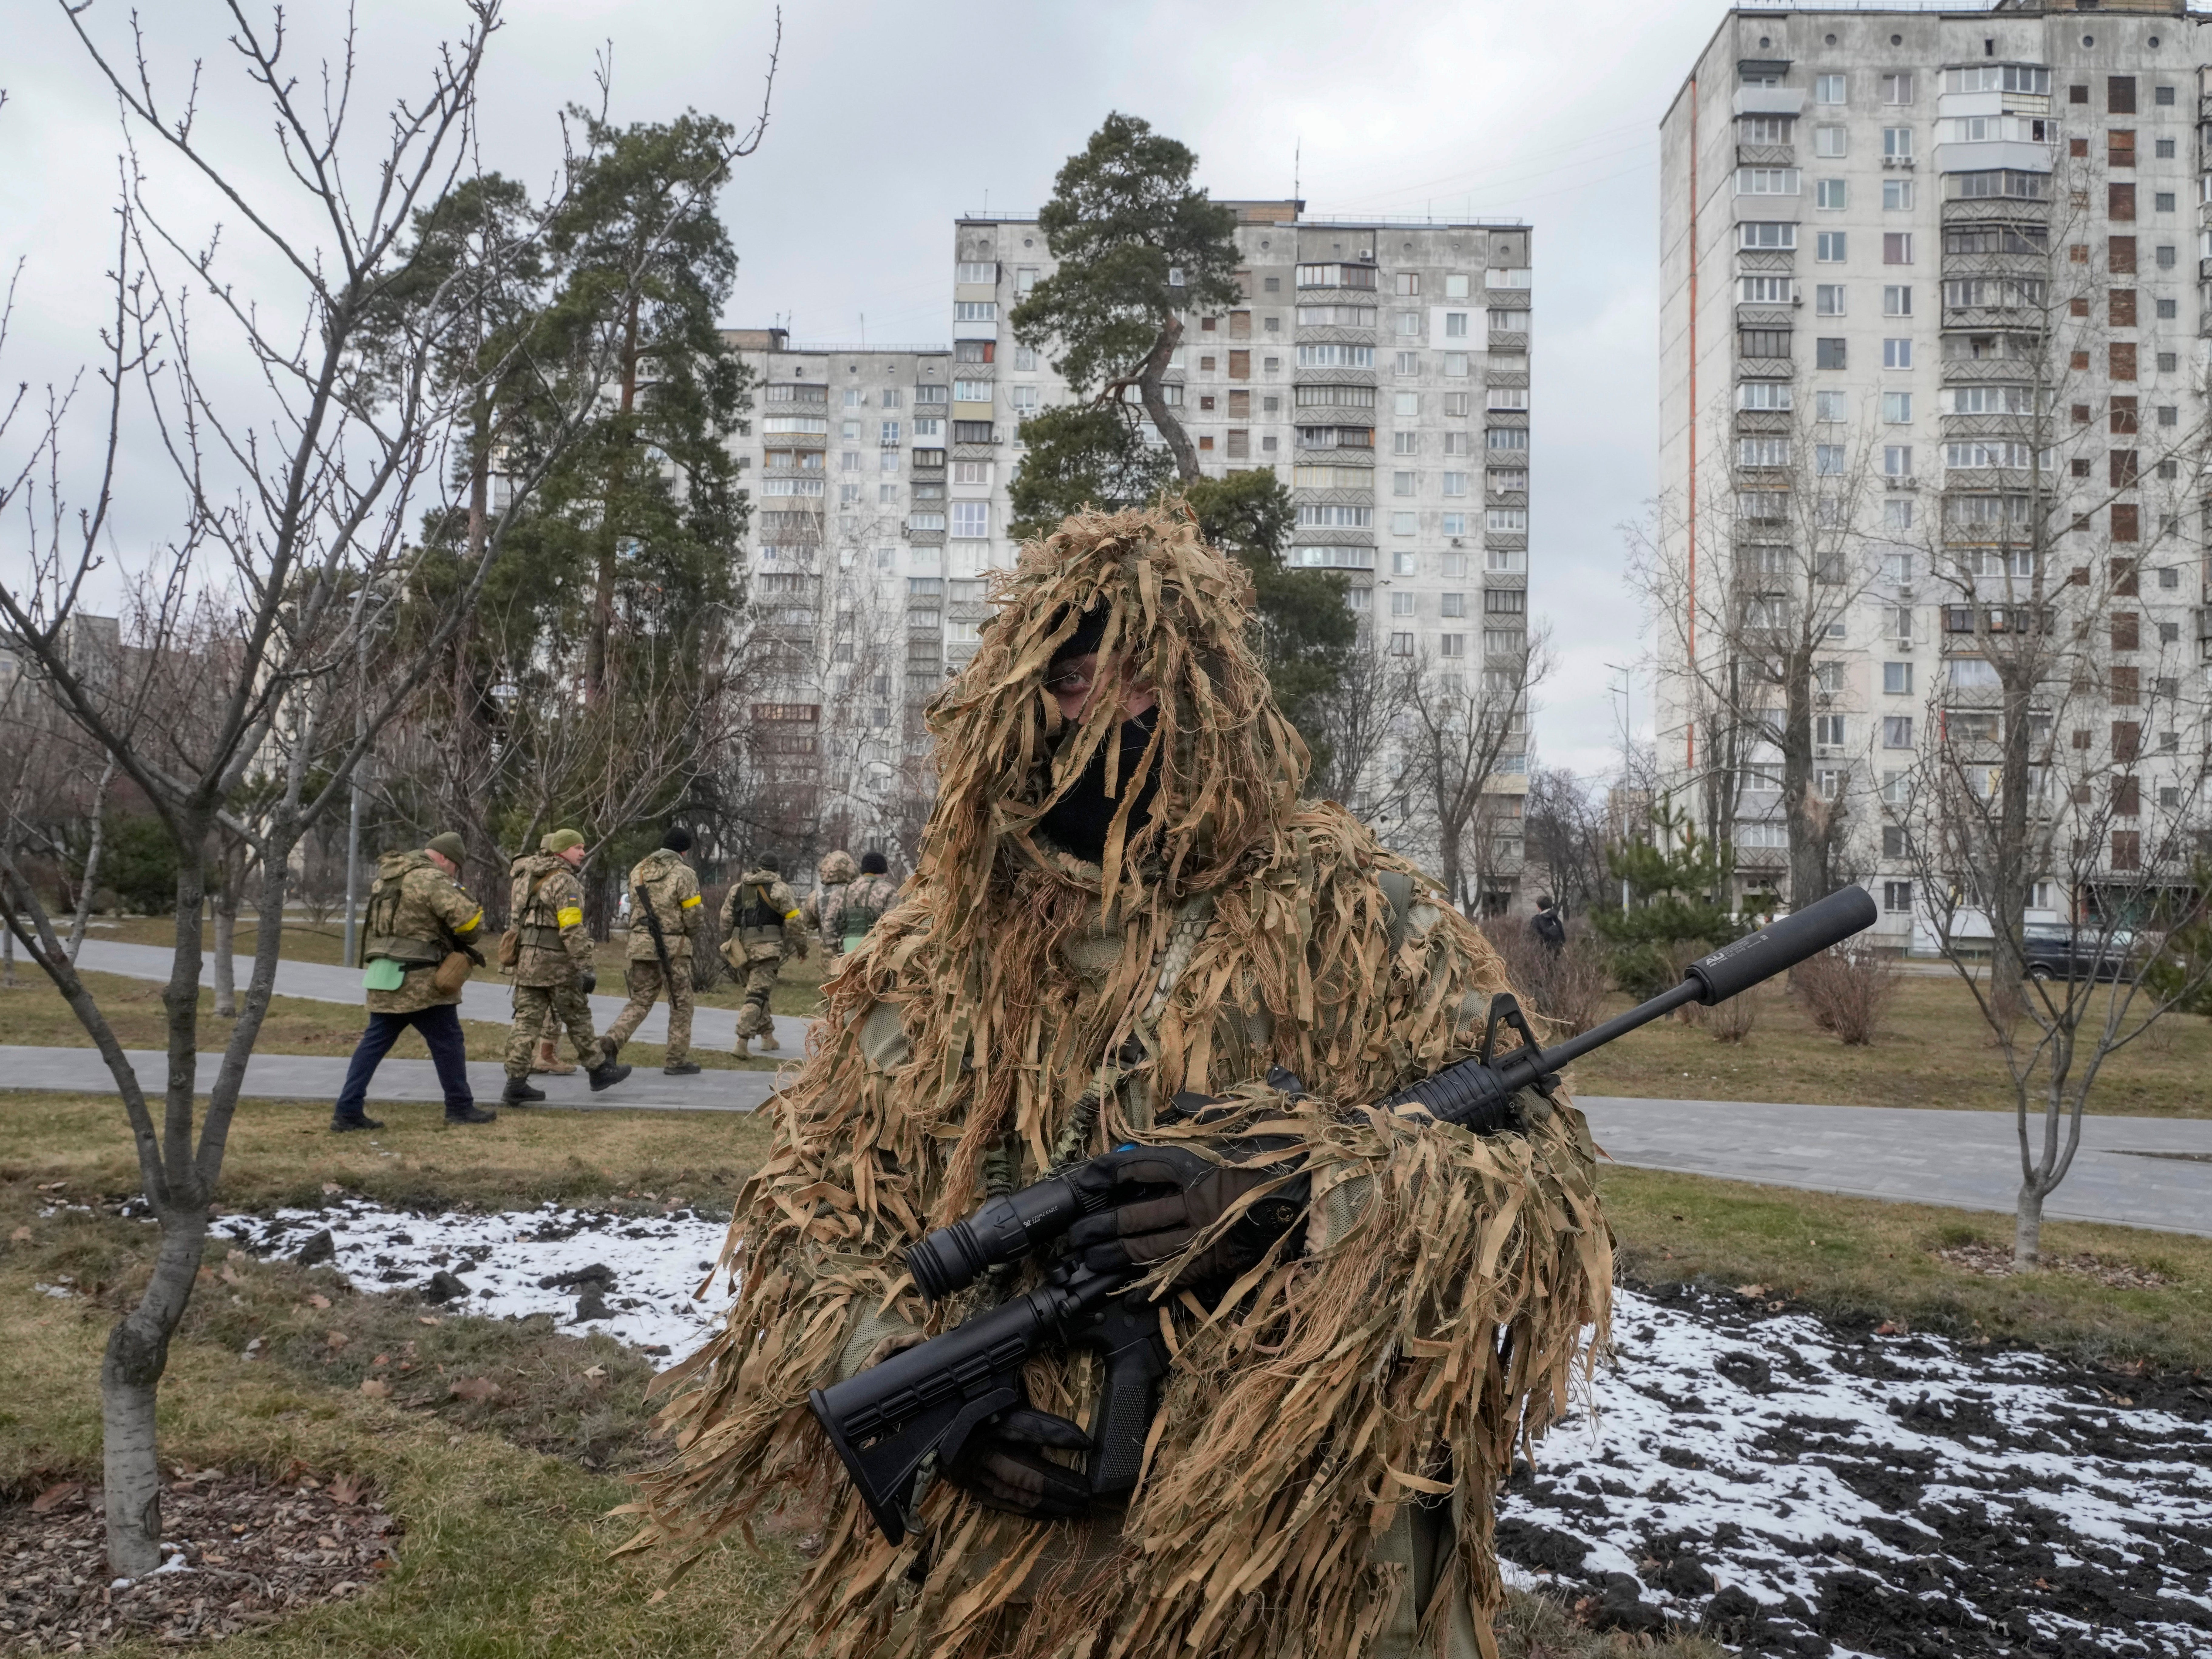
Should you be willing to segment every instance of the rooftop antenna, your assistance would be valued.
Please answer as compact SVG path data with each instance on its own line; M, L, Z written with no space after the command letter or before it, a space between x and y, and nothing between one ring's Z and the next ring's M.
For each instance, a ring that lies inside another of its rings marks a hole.
M1301 198L1300 181L1302 170L1302 136L1294 140L1294 159L1293 203L1300 202Z
M860 315L860 343L865 350L866 343L866 330L865 313L861 312Z

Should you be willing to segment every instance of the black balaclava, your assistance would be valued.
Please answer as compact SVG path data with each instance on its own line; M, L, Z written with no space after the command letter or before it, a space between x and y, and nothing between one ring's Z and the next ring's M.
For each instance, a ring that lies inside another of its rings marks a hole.
M887 860L884 854L876 852L864 854L860 861L860 870L863 874L886 874L888 870Z
M1106 767L1109 753L1119 751L1118 782L1124 783L1134 774L1158 723L1157 708L1121 723L1113 738L1101 744L1084 771L1066 793L1038 818L1037 827L1053 843L1089 863L1103 862L1111 821L1123 798L1120 792L1109 798L1106 792ZM1157 766L1138 793L1130 811L1127 836L1132 840L1147 821L1159 781ZM1062 739L1077 729L1072 722L1062 728Z
M662 850L668 850L680 854L688 852L693 845L692 837L687 830L680 826L672 827L665 835L660 843Z

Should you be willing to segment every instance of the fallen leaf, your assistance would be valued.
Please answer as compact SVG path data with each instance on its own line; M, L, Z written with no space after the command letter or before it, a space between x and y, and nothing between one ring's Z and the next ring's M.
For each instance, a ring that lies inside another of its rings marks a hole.
M351 1505L358 1503L363 1493L364 1487L356 1477L349 1474L340 1476L332 1481L328 1490L329 1495L333 1501L342 1505Z
M318 1310L327 1310L332 1305L331 1299L319 1293L310 1294L307 1300L307 1305Z
M1735 1286L1735 1294L1748 1298L1762 1297L1767 1294L1768 1286L1754 1284Z
M585 1378L595 1382L604 1381L607 1374L604 1366L594 1364L585 1370L582 1374Z
M418 1323L426 1326L437 1326L441 1322L438 1317L428 1316L418 1316Z
M337 1548L337 1538L329 1534L318 1534L316 1540L318 1547L326 1550Z
M27 1243L33 1240L33 1232L28 1225L21 1225L15 1229L10 1235L10 1242L16 1243Z
M382 1367L387 1365L390 1362L390 1356L386 1353L380 1353L375 1355L371 1362L373 1367Z
M501 1390L496 1383L487 1378L477 1377L456 1381L450 1385L449 1393L453 1397L487 1403L500 1397Z
M387 1382L372 1378L364 1380L359 1386L361 1394L369 1397L380 1399L389 1397L392 1392L392 1385Z
M322 1186L322 1192L326 1195L335 1195L343 1192L343 1188L337 1184L325 1182Z
M326 1334L326 1346L333 1351L342 1349L349 1344L350 1337L343 1332L333 1330Z
M1876 1329L1875 1334L1878 1336L1888 1336L1899 1334L1900 1328L1892 1322L1885 1321Z
M224 1261L219 1271L219 1276L226 1283L236 1285L243 1282L244 1276L239 1273L234 1262L227 1257Z
M46 1513L82 1491L82 1483L70 1481L58 1484L42 1491L30 1504L32 1513Z

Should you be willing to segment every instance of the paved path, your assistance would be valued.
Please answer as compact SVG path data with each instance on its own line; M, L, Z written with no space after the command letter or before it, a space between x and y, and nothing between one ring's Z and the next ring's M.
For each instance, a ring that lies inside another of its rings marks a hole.
M1601 1146L1619 1163L1765 1184L2009 1213L2014 1207L2021 1175L2014 1117L2011 1113L1590 1097L1578 1097ZM2045 1204L2050 1218L2110 1223L2212 1236L2212 1120L2088 1115L2083 1121L2081 1145L2065 1181Z
M2019 1177L2013 1118L2005 1113L1582 1097L1598 1142L1617 1163L1757 1183L2004 1212L2012 1211ZM2103 1222L2212 1236L2212 1121L2090 1116L2084 1122L2082 1150L2046 1212L2052 1218ZM548 1093L547 1106L586 1109L753 1111L770 1096L775 1073L714 1070L681 1079L642 1067L617 1088L593 1096L580 1076L536 1079ZM0 1047L0 1087L106 1093L112 1083L95 1052L78 1048ZM338 1057L257 1054L249 1063L245 1091L250 1097L325 1102L335 1097L347 1063ZM428 1060L386 1060L370 1090L374 1103L435 1103L442 1099ZM471 1082L480 1100L494 1103L504 1079L496 1064L472 1063ZM164 1057L154 1052L132 1054L142 1078L158 1086ZM211 1076L220 1056L202 1055L203 1076Z
M611 1090L593 1094L581 1074L533 1078L548 1096L544 1106L583 1109L639 1109L750 1112L766 1102L777 1073L763 1070L708 1070L690 1077L668 1077L655 1067L641 1067ZM0 1087L111 1094L112 1079L96 1050L64 1048L0 1047ZM246 1097L327 1103L337 1096L349 1062L338 1057L258 1054L250 1058L242 1091ZM442 1103L443 1096L428 1059L386 1059L368 1091L371 1103ZM499 1063L477 1061L468 1065L471 1085L479 1103L495 1107L506 1079ZM166 1077L166 1054L157 1051L127 1051L144 1089L159 1091ZM198 1076L203 1093L222 1062L221 1054L202 1053Z
M365 1006L361 969L280 958L274 988L278 994ZM174 957L167 947L87 939L82 949L78 964L84 969L166 981ZM460 1012L465 1019L507 1025L512 1020L512 988L495 973L482 970L464 988ZM694 1046L726 1050L734 1043L735 1010L701 1006L694 1008ZM775 1015L777 1039L787 1054L802 1053L808 1022L798 1017ZM604 1032L624 1006L624 998L596 994L590 1000L596 1029ZM667 1013L665 1003L657 1005L635 1033L635 1042L665 1042ZM252 959L234 957L236 982L242 988L251 979ZM203 957L203 976L211 972L211 959Z

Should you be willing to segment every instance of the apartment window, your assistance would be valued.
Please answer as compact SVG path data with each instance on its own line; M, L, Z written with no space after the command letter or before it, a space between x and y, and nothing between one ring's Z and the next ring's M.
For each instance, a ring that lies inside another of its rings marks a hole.
M1846 129L1839 125L1819 125L1814 129L1814 155L1824 159L1840 159L1846 155Z
M1817 476L1840 477L1845 470L1845 447L1841 445L1819 444L1814 447L1814 470Z
M1395 331L1399 335L1406 337L1419 337L1422 331L1422 317L1419 312L1401 312L1395 316Z
M1742 410L1785 411L1793 408L1793 389L1787 382L1747 381L1740 384L1738 390L1738 407Z
M1843 263L1846 259L1847 233L1841 231L1816 233L1815 262L1826 263Z
M1796 168L1765 168L1746 167L1738 169L1736 175L1736 193L1740 195L1797 196L1800 192L1800 173Z
M1395 354L1395 372L1399 376L1412 376L1419 374L1419 353L1413 351L1400 351Z
M2136 185L2131 183L2113 183L2107 185L2107 217L2114 222L2133 222L2136 218Z
M2174 159L2176 155L2176 141L2170 138L2156 139L2154 145L2154 155L2159 159Z
M1815 205L1818 210L1839 211L1847 209L1847 181L1840 179L1817 179L1815 190Z
M1410 632L1394 632L1390 636L1389 654L1399 657L1411 657L1413 653L1413 635Z
M895 447L900 442L901 422L895 420L886 420L880 422L879 434L879 445L889 447ZM896 393L887 392L885 397L894 397Z
M1492 428L1486 431L1486 448L1490 451L1526 451L1528 447L1528 433L1526 428Z
M2178 319L2177 301L2172 299L2160 298L2155 301L2155 314L2158 319L2163 320Z
M1443 372L1446 377L1466 378L1470 371L1468 354L1464 352L1445 352L1443 356Z
M1883 130L1883 151L1886 162L1910 163L1914 154L1913 130L1908 127L1889 127Z
M1833 391L1820 391L1814 393L1815 421L1820 423L1840 423L1847 418L1847 399L1845 392Z
M1883 664L1883 691L1888 695L1911 695L1913 691L1914 665L1911 661L1889 661Z
M1882 883L1884 911L1893 914L1909 913L1912 908L1912 884L1910 881L1896 880L1886 880Z
M1828 74L1817 76L1815 82L1815 102L1824 106L1843 106L1846 100L1846 77L1841 74Z
M992 402L994 395L994 384L991 380L957 380L952 383L955 401L986 403Z
M2157 370L2163 374L2172 374L2178 370L2178 353L2167 351L2160 351L2155 354L2155 363Z
M1884 748L1908 750L1913 747L1913 717L1908 716L1885 716L1882 721Z
M990 503L983 501L955 501L951 503L951 535L962 538L988 538Z
M1883 313L1886 317L1898 318L1912 316L1912 288L1909 285L1886 285L1883 291Z
M1446 471L1442 476L1442 492L1446 497L1464 496L1468 492L1467 483L1468 475L1464 472Z
M1911 211L1915 206L1914 181L1909 179L1885 179L1882 182L1882 206L1886 211Z
M1902 338L1885 338L1883 342L1883 367L1887 369L1910 369L1912 366L1912 342L1909 337Z
M2136 110L2136 78L2131 76L2107 76L2106 107L2109 113L2134 113Z
M1792 118L1772 116L1748 116L1741 118L1738 142L1743 144L1786 144L1791 142Z
M1418 474L1409 471L1398 471L1392 473L1392 495L1405 498L1417 494Z
M1526 507L1490 507L1486 512L1486 530L1491 533L1505 534L1524 534L1528 527L1528 513Z
M1468 333L1469 313L1462 312L1447 312L1444 316L1444 331L1446 338L1465 338Z
M1391 594L1390 614L1394 617L1411 617L1417 614L1418 596L1411 592L1397 591Z
M1912 234L1909 233L1885 233L1883 236L1883 263L1893 265L1908 265L1914 263Z
M1846 742L1845 717L1840 714L1826 714L1814 716L1814 741L1817 746L1842 746Z
M1419 574L1419 555L1408 550L1395 550L1392 556L1392 575L1413 577Z
M878 505L895 504L898 498L898 486L894 483L881 483L878 487Z
M2154 101L2156 106L2172 106L2175 103L2175 88L2169 84L2155 86Z
M896 474L899 468L899 456L896 449L879 451L878 460L879 473Z
M1788 358L1791 354L1791 331L1785 329L1744 329L1739 331L1739 350L1741 356L1749 358Z
M1529 408L1529 391L1524 388L1492 386L1487 392L1486 408L1491 410L1512 412L1525 411Z
M1416 272L1400 272L1395 275L1395 293L1401 296L1416 296L1421 292L1419 274Z
M1840 370L1846 367L1845 341L1840 337L1819 337L1816 342L1816 368Z
M1447 537L1455 538L1462 537L1466 533L1466 514L1459 512L1449 512L1441 515L1442 533ZM1463 570L1454 563L1455 559L1463 561L1463 556L1447 555L1445 574L1463 574Z
M2109 236L2106 264L2108 271L2115 274L2131 273L2137 270L2137 252L2136 240L2132 236Z
M841 454L841 471L855 471L860 470L861 458L858 452L845 452Z
M1443 634L1438 636L1439 655L1445 658L1461 658L1466 655L1465 647L1466 635L1462 634Z
M1883 422L1887 424L1909 424L1912 417L1911 393L1903 392L1887 392L1881 394L1881 410Z
M1443 453L1448 456L1470 456L1473 453L1472 433L1462 432L1446 432L1442 434Z
M1015 286L1017 295L1025 296L1034 289L1039 279L1041 269L1032 266L1023 266L1017 269Z
M1910 71L1883 74L1879 78L1881 102L1890 106L1907 105L1914 102L1914 75Z
M1485 614L1490 616L1517 615L1525 613L1527 595L1524 590L1517 588L1503 589L1492 587L1485 589L1483 608Z
M1443 414L1448 417L1464 418L1472 413L1472 393L1466 392L1451 392L1443 394ZM1401 394L1413 397L1418 399L1418 394Z
M2154 209L2156 213L2169 214L2176 211L2177 198L2175 191L2155 191L2154 195Z
M1279 276L1270 276L1264 279L1263 287L1265 292L1273 293L1280 291L1280 279Z
M1790 440L1786 437L1743 437L1739 439L1738 465L1752 467L1786 466L1790 460Z
M998 267L995 262L963 262L957 264L956 281L962 283L995 285L998 278Z
M1884 476L1894 478L1911 477L1913 473L1911 445L1890 445L1884 447Z
M1796 222L1747 222L1739 225L1739 246L1747 250L1793 250L1797 246Z
M1816 284L1816 315L1822 317L1840 317L1845 314L1846 297L1845 284Z
M1400 455L1411 455L1419 453L1420 434L1416 431L1401 431L1394 433L1394 453Z
M986 461L965 460L953 463L951 469L951 481L957 484L988 486L991 483L991 464Z
M995 322L997 319L997 308L995 301L956 301L956 322Z
M1346 592L1347 608L1354 611L1364 612L1371 611L1374 591L1371 587L1352 587Z

